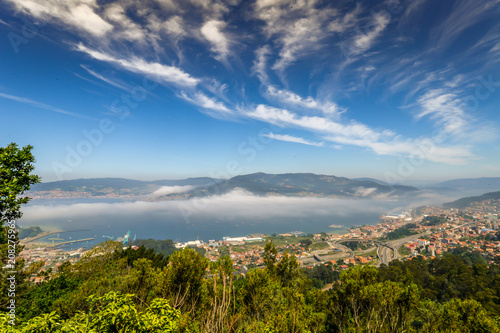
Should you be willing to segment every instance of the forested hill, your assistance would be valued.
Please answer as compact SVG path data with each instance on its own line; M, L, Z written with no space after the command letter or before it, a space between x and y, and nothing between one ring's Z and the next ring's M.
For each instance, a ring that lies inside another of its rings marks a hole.
M186 198L198 197L216 194L222 194L230 192L236 189L243 189L255 195L265 196L268 195L303 196L342 197L375 197L378 195L390 195L399 196L420 191L415 187L396 185L385 185L378 181L366 179L358 180L328 175L321 175L309 173L268 174L260 172L259 173L237 176L214 185L204 186L186 193ZM168 199L175 195L166 195L164 199Z
M437 187L441 187L457 189L484 188L485 190L486 193L487 189L492 190L500 189L500 177L482 177L478 178L473 178L455 179L442 182L438 183L433 186Z
M488 265L479 252L457 251L440 259L425 260L421 256L405 262L396 261L387 266L383 265L378 269L372 266L358 266L332 275L332 265L316 267L310 271L301 269L295 256L280 251L270 242L265 245L264 267L251 269L243 276L233 274L233 263L229 256L222 256L216 261L210 261L189 248L173 252L168 258L146 247L122 249L122 244L109 241L91 250L77 262L64 262L53 276L40 273L43 282L36 284L28 283L28 275L18 275L16 285L16 326L8 327L7 293L0 294L0 332L130 332L213 333L220 332L265 333L393 332L464 332L499 333L500 299L500 265ZM336 282L327 292L320 289L323 283Z
M101 178L66 180L32 185L31 193L39 193L48 194L56 192L71 192L70 195L95 196L112 195L119 196L134 195L138 196L152 194L163 186L192 186L188 191L173 192L162 196L154 196L155 200L169 200L183 198L190 198L224 194L237 189L242 189L255 195L264 196L271 195L294 196L335 197L366 197L371 198L379 196L401 196L418 193L420 190L414 187L399 185L391 185L375 179L367 178L349 179L349 178L309 173L268 174L260 172L252 174L238 176L225 180L204 177L175 180L144 181L119 178Z
M449 208L455 208L462 209L468 207L470 207L473 203L477 202L481 202L487 200L500 200L500 191L496 191L498 192L494 192L486 193L480 196L477 196L462 198L452 202L443 204L444 207Z
M154 188L162 186L184 186L188 185L195 186L203 186L212 184L221 180L205 177L199 177L197 178L191 178L176 180L168 180L146 181L135 180L120 178L101 178L79 179L58 181L36 184L31 187L31 191L51 191L55 190L68 191L80 191L86 188L102 189L107 188L114 190L133 189L141 189Z

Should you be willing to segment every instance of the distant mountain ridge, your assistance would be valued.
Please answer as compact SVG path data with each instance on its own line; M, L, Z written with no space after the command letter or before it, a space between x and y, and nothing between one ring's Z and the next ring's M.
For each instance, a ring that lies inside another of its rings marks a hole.
M225 180L206 177L201 177L173 180L165 180L145 181L120 178L99 178L66 180L37 184L33 185L30 192L49 192L53 191L72 192L82 192L92 196L105 196L111 193L115 196L142 196L151 194L164 186L191 186L195 188L181 193L173 193L160 196L158 200L186 199L227 193L237 189L242 189L255 195L264 196L274 195L291 196L336 197L368 197L387 196L396 197L422 193L421 189L412 186L392 185L374 178L350 178L310 173L298 173L270 174L260 172L251 174L237 176ZM438 183L426 189L434 192L453 193L461 190L466 195L475 195L488 192L488 188L495 190L500 190L500 177L489 177L491 178L457 179ZM472 188L476 190L467 192L462 190ZM486 187L485 191L480 190Z
M456 179L440 182L434 185L435 187L452 188L460 189L477 188L488 188L491 190L500 190L500 177L481 177L479 178L472 178Z
M373 197L381 195L399 196L419 191L416 187L397 185L388 185L378 180L365 178L356 180L343 177L305 173L268 174L260 172L251 174L238 176L225 180L203 177L174 180L143 181L120 178L99 178L67 180L37 184L33 186L30 192L42 192L59 191L92 193L92 195L105 195L111 192L120 195L128 195L132 194L141 195L152 193L163 186L191 186L195 188L182 193L174 193L158 196L154 200L190 199L196 197L225 194L237 189L242 189L255 195L264 196L274 195L289 196L340 197Z
M305 173L269 174L259 172L259 173L237 176L214 185L204 186L183 194L183 198L189 199L190 198L208 196L218 194L225 194L237 189L243 189L255 195L263 196L274 195L293 196L348 197L373 197L379 195L389 194L395 196L405 195L406 193L420 191L416 188L408 186L395 185L391 186L381 184L371 180L355 180L343 177ZM178 194L170 194L161 197L166 200L170 198L178 198Z
M56 190L67 191L79 191L85 188L111 188L115 190L134 189L141 190L145 190L149 188L157 188L163 186L203 186L217 183L221 181L220 179L215 179L207 177L200 177L196 178L191 178L176 180L168 180L146 181L135 180L120 178L99 178L81 179L57 181L37 184L31 186L31 191L52 191Z
M494 199L496 200L500 200L500 191L495 191L497 192L492 192L486 193L480 196L467 197L456 200L455 201L443 204L444 207L449 208L455 208L462 209L470 206L472 203L477 202Z

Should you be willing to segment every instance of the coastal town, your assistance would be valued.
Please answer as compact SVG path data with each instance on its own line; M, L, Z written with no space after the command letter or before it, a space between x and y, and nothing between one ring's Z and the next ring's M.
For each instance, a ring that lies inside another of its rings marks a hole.
M285 252L295 256L299 264L305 268L311 268L317 265L327 265L333 270L341 270L358 265L376 265L387 264L393 260L429 260L443 255L447 252L460 253L467 251L477 253L490 265L500 264L500 220L498 215L500 211L500 200L493 199L478 203L464 209L450 208L439 206L427 206L394 214L383 215L377 225L366 225L349 228L343 235L341 225L330 225L335 231L307 234L298 231L274 235L254 234L243 237L225 237L221 240L198 240L175 243L175 248L180 249L187 247L195 248L203 252L205 257L213 262L223 255L229 255L232 260L235 271L244 274L247 270L264 264L263 254L266 241L272 240L279 252L277 258L281 258ZM89 250L83 247L73 251L66 251L57 247L57 243L41 244L35 241L46 233L33 238L21 239L21 244L27 245L18 258L25 260L26 266L39 262L42 274L32 275L33 282L39 282L54 272L65 261L76 262ZM126 242L125 247L139 248L132 242Z

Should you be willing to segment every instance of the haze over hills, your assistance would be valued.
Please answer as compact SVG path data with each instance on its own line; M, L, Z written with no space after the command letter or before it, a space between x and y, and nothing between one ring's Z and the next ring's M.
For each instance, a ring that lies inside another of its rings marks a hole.
M277 195L284 196L319 197L374 197L382 195L400 196L413 192L420 191L415 187L396 185L392 186L384 185L371 180L356 180L343 177L305 173L269 174L259 172L259 173L237 176L214 185L204 186L184 193L184 198L202 197L217 194L224 194L239 189L246 190L254 195L263 196ZM161 198L168 200L176 194L170 194Z
M467 197L456 200L455 201L443 204L444 207L449 208L458 208L460 209L468 207L472 204L476 202L480 202L482 201L494 199L495 200L500 200L500 191L495 191L497 192L492 192L486 193L480 196Z
M453 192L458 190L471 193L468 195L473 195L483 193L496 191L500 190L500 177L483 177L479 178L472 178L454 179L440 182L428 187L441 192Z
M389 185L374 179L367 178L361 179L352 179L340 177L307 173L267 174L262 172L252 174L237 176L227 180L216 179L205 177L176 180L142 181L119 178L102 178L67 180L38 184L32 187L31 193L57 191L90 193L95 196L108 193L121 194L146 194L155 192L164 187L183 187L182 191L174 191L165 195L160 195L160 199L169 200L179 196L179 192L184 192L181 197L188 198L227 193L237 189L243 189L255 195L263 196L270 195L296 196L347 197L371 197L384 194L388 194L396 196L418 191L416 187L396 185Z
M146 181L134 180L122 178L97 178L83 179L67 180L43 183L35 184L31 187L31 191L51 191L53 190L70 191L80 190L84 187L91 187L112 188L117 190L124 189L129 189L133 188L142 189L152 186L184 186L188 185L195 186L202 186L212 184L221 180L206 177L200 177L196 178L190 178L178 180L168 180Z
M37 184L32 187L31 194L56 192L79 193L95 196L110 195L119 196L148 195L153 196L158 200L186 199L224 194L239 189L247 191L254 195L265 196L337 197L364 197L369 198L382 197L397 197L415 195L425 193L459 194L463 196L477 195L494 190L500 190L500 177L492 178L459 179L442 182L422 188L387 183L373 178L351 178L304 173L268 174L259 172L251 174L236 176L227 180L202 177L173 180L144 181L119 178L99 178L67 180Z
M50 192L56 192L85 193L92 196L109 195L107 194L120 195L141 195L153 193L157 190L163 187L183 187L188 186L195 187L211 185L221 181L222 180L205 177L199 177L197 178L190 178L178 180L169 180L143 181L120 178L99 178L83 179L67 180L51 182L36 184L31 187L30 194Z

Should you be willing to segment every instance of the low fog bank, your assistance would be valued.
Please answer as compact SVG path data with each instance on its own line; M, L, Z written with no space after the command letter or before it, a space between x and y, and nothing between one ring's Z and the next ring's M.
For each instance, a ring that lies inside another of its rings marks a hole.
M190 185L186 185L184 186L163 186L155 191L149 195L147 196L150 197L156 197L177 193L182 193L190 191L196 188L196 187Z
M264 197L256 196L242 190L236 190L227 194L198 199L155 202L136 201L132 202L106 202L59 204L55 201L51 204L38 205L35 201L24 208L23 221L58 219L69 219L79 217L114 216L171 215L177 217L232 218L236 217L241 219L250 218L262 219L276 217L306 217L312 215L334 215L347 216L353 212L378 213L382 214L388 211L399 210L416 207L425 204L440 204L451 199L448 197L438 196L434 194L423 194L412 200L394 200L321 198L276 196Z
M128 202L101 202L60 204L57 200L50 204L38 204L35 200L23 209L24 214L20 222L22 226L38 225L56 227L66 230L91 229L97 234L105 234L112 230L121 229L114 234L124 233L123 229L132 229L141 238L149 237L154 238L191 239L198 237L210 237L220 239L222 235L231 235L262 232L267 233L275 232L279 233L300 230L304 232L330 231L328 224L339 223L348 227L361 224L376 224L380 215L389 212L396 212L426 204L439 204L450 199L430 194L423 194L411 200L349 199L274 196L270 197L261 197L242 190L236 190L227 194L200 199L153 202L140 201Z

